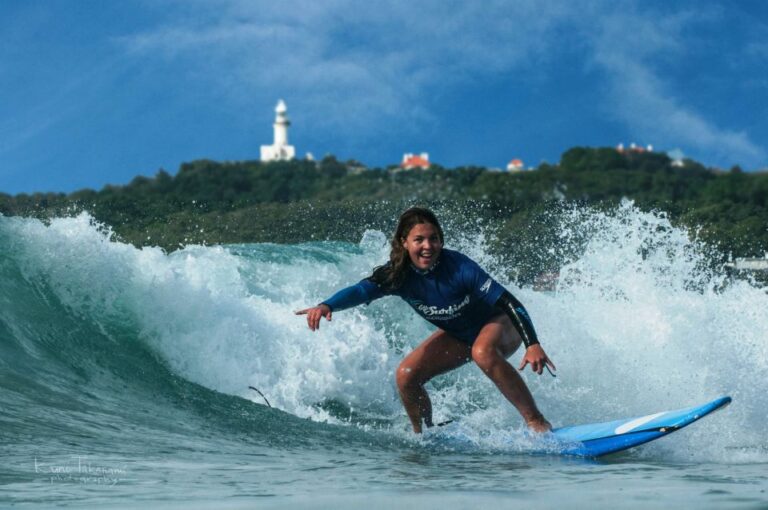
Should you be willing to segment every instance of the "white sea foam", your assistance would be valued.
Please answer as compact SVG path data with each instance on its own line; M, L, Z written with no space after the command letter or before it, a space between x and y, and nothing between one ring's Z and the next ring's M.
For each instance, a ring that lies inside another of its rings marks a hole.
M314 304L365 276L388 256L385 235L368 231L358 247L334 242L295 246L251 245L224 247L191 246L168 255L156 248L138 249L114 240L85 213L75 218L58 218L45 225L35 220L0 218L21 258L28 280L45 279L72 313L108 328L117 321L135 326L138 340L149 344L177 375L212 389L262 402L247 386L257 386L275 406L298 416L340 422L344 414L332 411L326 403L335 401L358 417L382 418L405 430L405 421L394 384L394 370L404 354L430 333L430 327L397 298L384 298L369 306L335 313L331 324L323 321L319 332L309 332L304 318L292 312ZM611 213L575 210L563 214L562 246L579 244L579 254L561 269L557 292L543 293L517 287L499 278L528 308L547 351L558 367L558 377L525 375L543 411L555 425L603 421L692 405L726 394L733 396L734 405L671 439L654 443L644 451L684 459L705 456L738 462L745 456L764 455L766 426L768 357L768 297L765 291L742 281L725 282L723 275L707 273L700 248L662 215L641 212L627 202ZM520 417L476 367L469 365L429 383L437 419L459 418L480 445L495 446L520 439ZM490 262L482 231L472 231L450 243L484 264ZM510 362L519 363L520 352Z

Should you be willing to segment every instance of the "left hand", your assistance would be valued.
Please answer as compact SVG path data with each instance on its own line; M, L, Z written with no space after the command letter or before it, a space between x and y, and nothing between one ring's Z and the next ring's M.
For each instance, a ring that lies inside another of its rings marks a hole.
M518 370L523 371L526 365L530 364L533 371L541 375L546 365L548 365L552 370L556 370L555 366L546 354L540 344L534 344L527 348Z

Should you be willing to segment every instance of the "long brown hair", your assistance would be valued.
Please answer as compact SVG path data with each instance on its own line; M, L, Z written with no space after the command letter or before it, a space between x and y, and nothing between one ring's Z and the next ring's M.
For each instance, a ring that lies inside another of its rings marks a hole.
M415 225L428 223L434 226L437 231L441 245L444 241L443 231L436 217L430 210L420 207L411 207L402 213L400 217L391 241L390 261L385 265L377 267L373 273L372 279L385 290L396 290L402 285L409 262L409 254L403 245L403 241Z

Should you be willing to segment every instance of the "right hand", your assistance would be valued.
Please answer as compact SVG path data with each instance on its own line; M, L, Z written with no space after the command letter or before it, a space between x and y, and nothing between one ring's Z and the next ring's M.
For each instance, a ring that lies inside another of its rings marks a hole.
M307 315L307 321L309 328L313 331L319 329L321 316L322 317L331 322L332 312L329 306L325 304L320 304L320 305L295 312L296 315Z
M555 366L546 354L540 344L534 344L527 348L518 370L523 371L526 365L530 364L533 371L541 375L546 365L551 367L550 374L552 370L556 370Z

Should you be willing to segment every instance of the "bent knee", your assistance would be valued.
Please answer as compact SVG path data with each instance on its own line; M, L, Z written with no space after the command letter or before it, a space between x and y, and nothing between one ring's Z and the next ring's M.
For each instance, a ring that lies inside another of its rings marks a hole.
M407 365L400 365L397 370L396 375L396 382L398 387L402 389L403 388L418 386L427 382L421 376L421 374L415 369Z
M472 359L482 370L487 371L489 370L497 363L504 360L495 348L481 344L475 344L472 349Z

